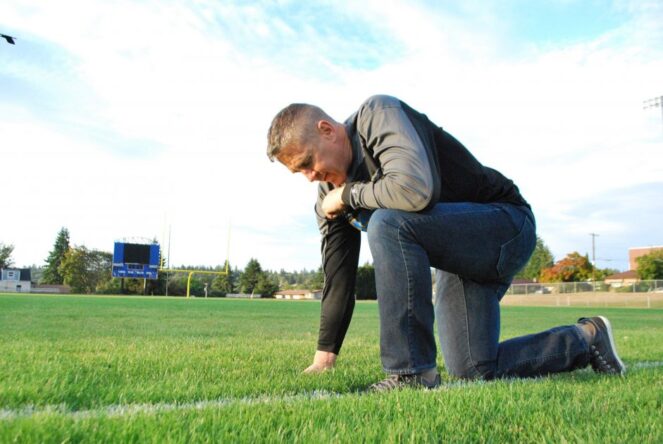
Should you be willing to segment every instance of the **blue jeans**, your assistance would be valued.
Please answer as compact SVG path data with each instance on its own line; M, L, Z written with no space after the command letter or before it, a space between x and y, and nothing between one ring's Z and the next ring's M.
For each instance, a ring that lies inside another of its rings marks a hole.
M406 374L419 373L436 366L436 347L432 324L436 320L447 371L454 376L471 379L488 379L513 376L526 377L571 370L588 365L588 345L576 325L562 326L540 333L515 338L499 343L500 323L499 303L514 276L526 263L535 247L536 239L534 218L529 208L509 204L441 203L426 212L415 213L381 208L373 212L367 229L369 243L374 260L380 317L380 344L383 369L389 374ZM430 267L436 268L436 302L434 308L431 296L432 284Z

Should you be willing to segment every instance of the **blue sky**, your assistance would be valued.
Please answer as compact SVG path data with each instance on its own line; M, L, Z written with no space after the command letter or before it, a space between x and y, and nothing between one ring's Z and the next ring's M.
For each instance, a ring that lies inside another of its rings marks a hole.
M535 209L539 233L558 259L572 251L591 252L591 232L597 233L598 266L626 270L628 247L663 244L659 221L663 219L663 121L660 108L642 110L643 101L663 94L663 4L654 0L576 1L470 0L462 2L194 1L41 2L8 0L0 4L0 32L18 37L15 47L0 41L0 154L6 205L0 223L0 242L14 244L16 265L42 264L61 226L68 227L74 244L111 251L114 239L164 237L170 227L172 264L220 265L226 257L230 226L230 262L242 268L253 256L269 269L315 268L319 263L319 241L312 209L316 187L268 160L264 154L266 130L273 115L289 102L317 103L341 121L371 94L393 94L426 114L466 144L481 161L514 179ZM371 259L364 243L362 261Z

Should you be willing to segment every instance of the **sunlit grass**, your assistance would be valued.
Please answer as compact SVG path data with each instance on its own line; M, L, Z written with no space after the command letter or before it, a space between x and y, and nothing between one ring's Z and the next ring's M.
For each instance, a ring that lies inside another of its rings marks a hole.
M383 376L379 364L377 304L359 303L336 370L318 376L302 375L315 350L320 306L318 302L117 297L53 296L4 296L0 297L0 441L54 442L147 441L156 442L241 441L532 441L660 442L663 438L663 346L663 310L601 309L613 322L618 348L626 364L635 367L626 378L598 376L589 370L534 380L499 381L485 384L460 384L443 374L448 387L430 392L411 390L379 395L361 393L364 388ZM507 338L573 322L580 316L597 314L596 309L507 307L503 311L503 338ZM644 369L642 362L659 362Z

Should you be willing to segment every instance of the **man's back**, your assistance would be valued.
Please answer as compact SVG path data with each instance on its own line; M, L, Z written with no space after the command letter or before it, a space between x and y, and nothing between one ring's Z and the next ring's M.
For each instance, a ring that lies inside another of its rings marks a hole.
M373 158L373 162L366 162L372 177L376 168L381 168L384 162L380 157L385 147L379 146L381 142L380 135L401 131L407 132L412 127L416 133L416 138L424 145L427 156L423 163L428 165L432 179L433 195L428 204L428 208L439 202L471 202L482 203L503 202L518 205L528 205L515 184L496 170L484 166L455 138L428 119L426 115L415 110L403 102L393 97L380 95L371 97L363 103L357 112L346 121L359 136L353 139L362 145L363 152ZM423 175L411 165L407 165L411 170L410 177L417 177ZM403 113L384 113L385 109L399 108ZM411 126L398 121L403 117L407 118Z

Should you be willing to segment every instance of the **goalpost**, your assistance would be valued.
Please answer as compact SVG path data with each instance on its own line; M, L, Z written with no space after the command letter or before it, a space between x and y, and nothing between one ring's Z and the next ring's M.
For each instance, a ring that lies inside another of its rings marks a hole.
M186 294L186 298L190 298L190 288L191 280L194 274L222 275L227 275L229 272L229 264L226 260L226 266L224 271L215 271L199 270L177 269L160 269L159 272L174 273L188 273L187 286ZM207 295L204 296L207 297Z
M225 264L225 270L223 271L192 270L188 269L181 269L159 268L159 272L172 273L188 273L187 283L186 298L190 298L190 290L191 280L194 274L221 275L227 275L230 273L229 266L229 257L230 239L231 227L229 223L228 231L228 235L227 256ZM169 238L168 247L169 249L168 262L170 262L170 228L169 231ZM166 289L169 283L166 280ZM207 291L204 296L207 297ZM162 262L160 259L160 265Z

